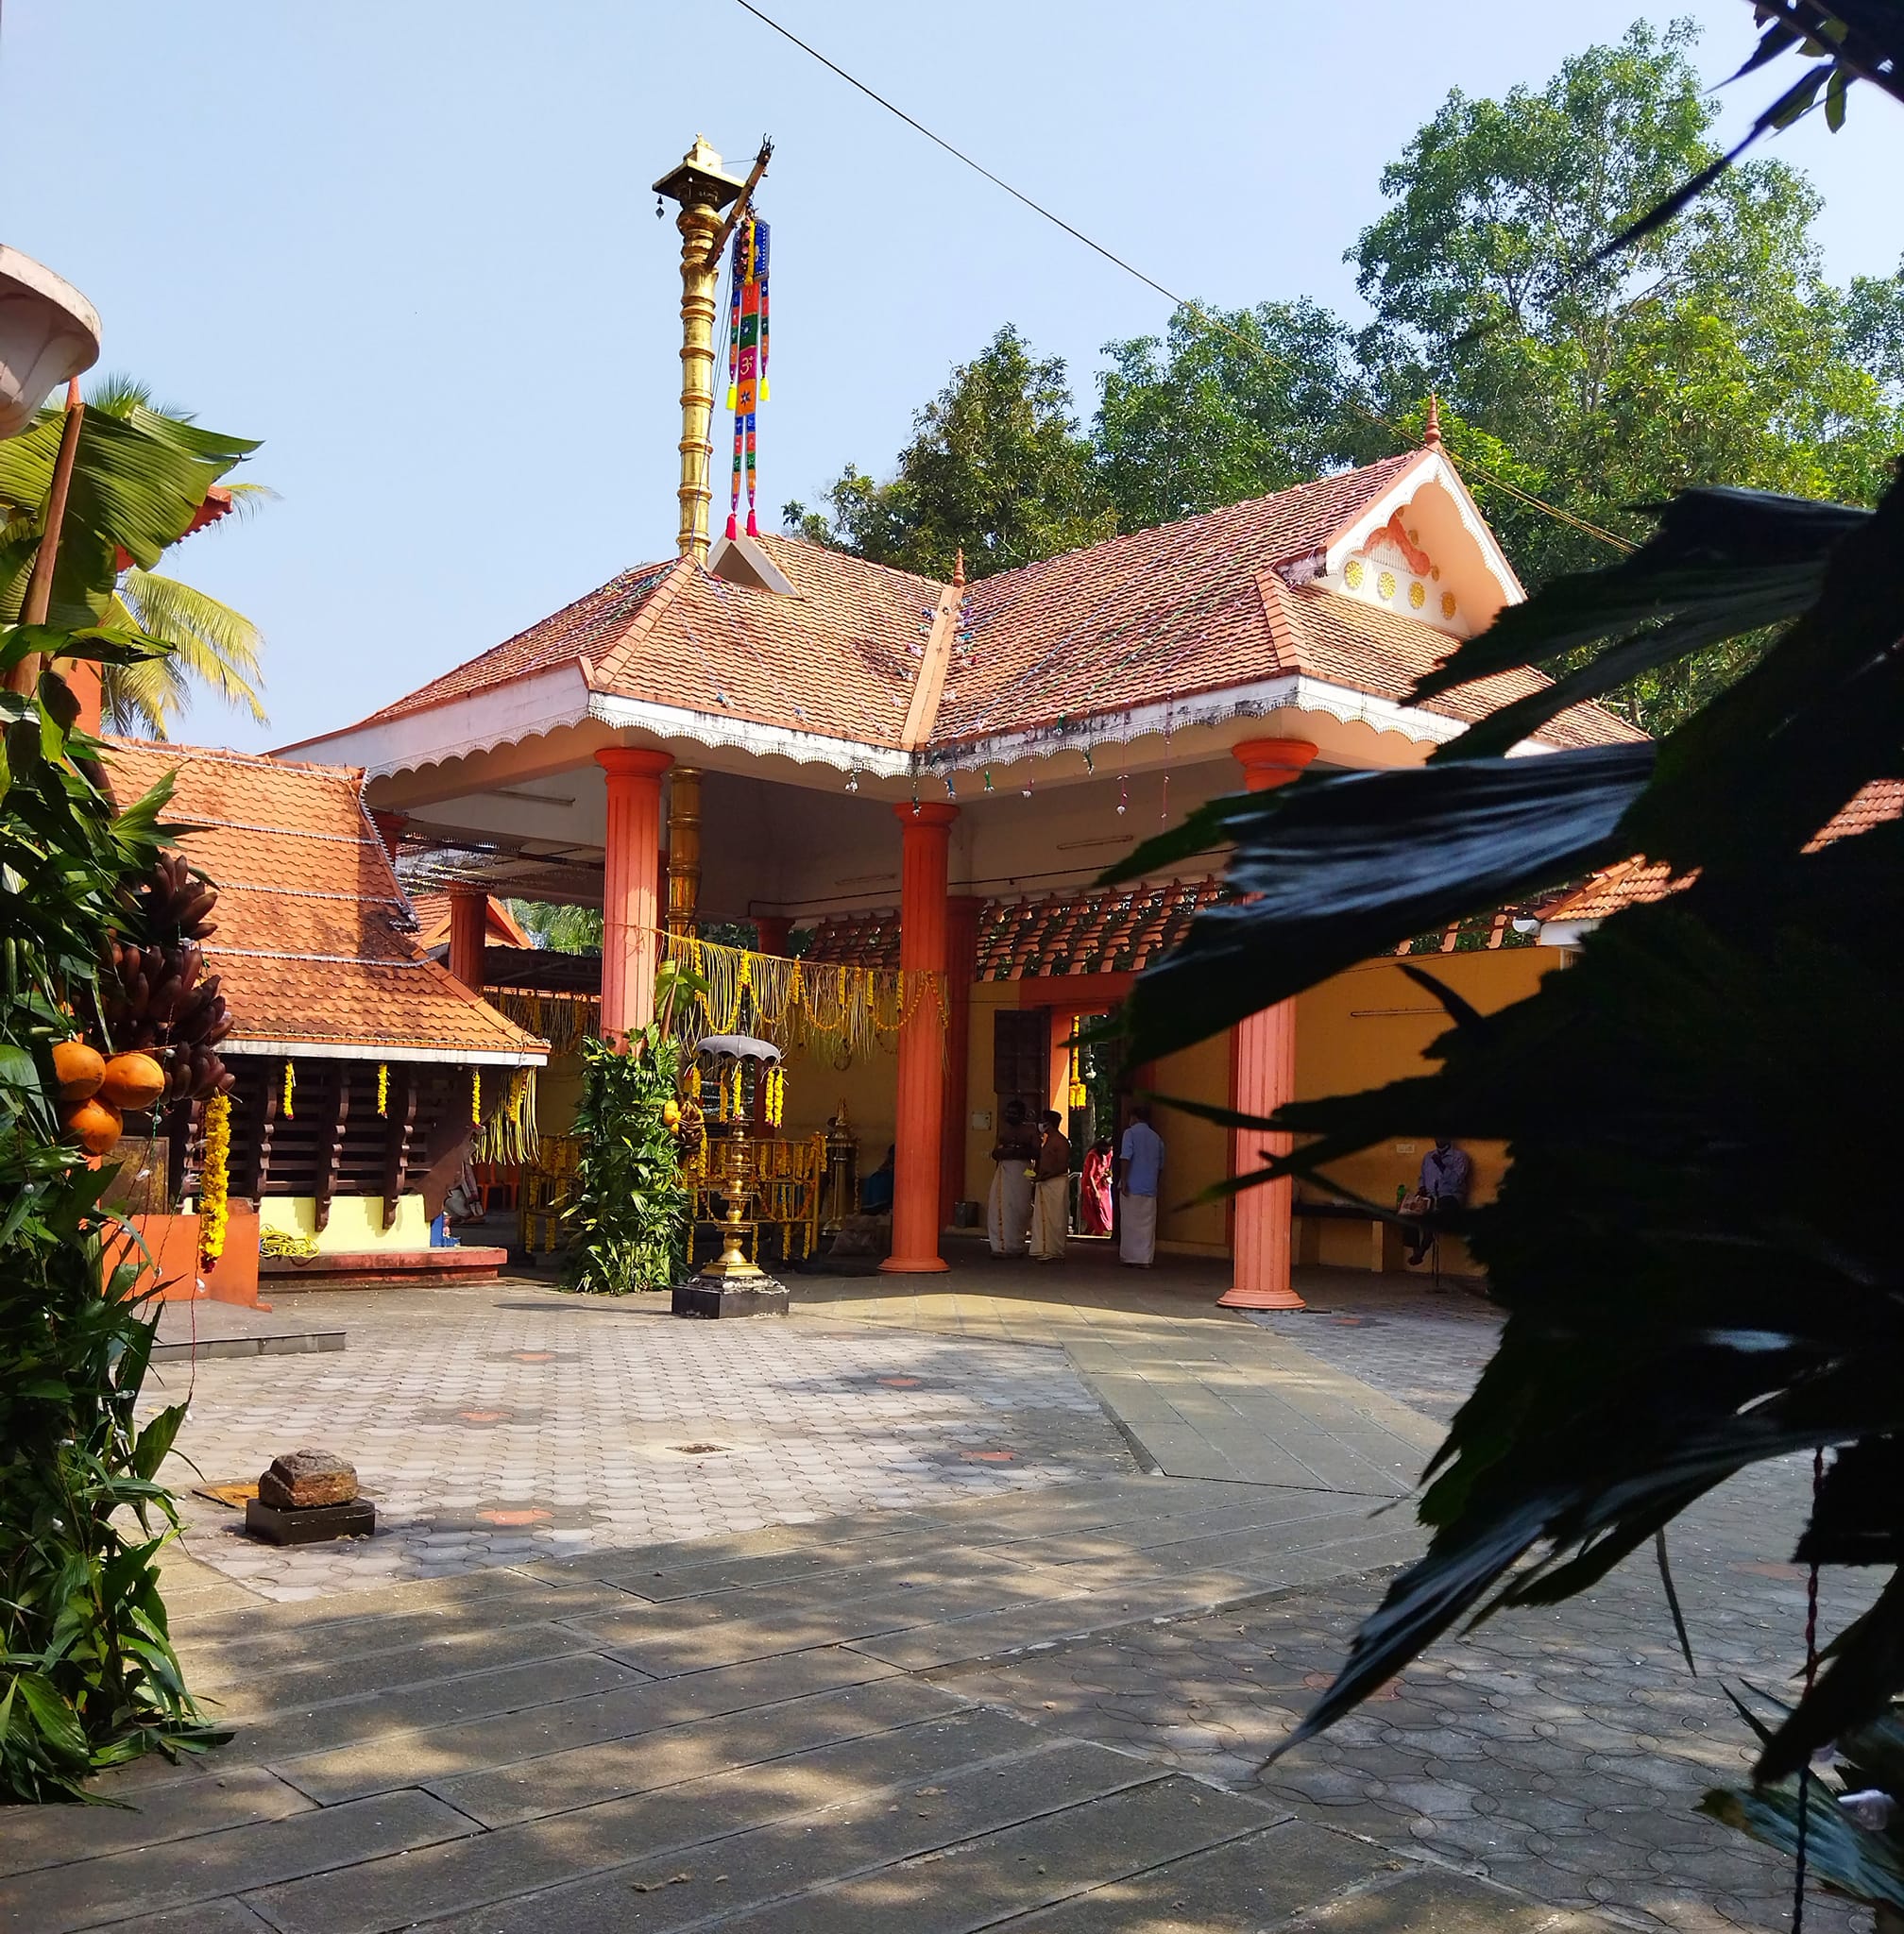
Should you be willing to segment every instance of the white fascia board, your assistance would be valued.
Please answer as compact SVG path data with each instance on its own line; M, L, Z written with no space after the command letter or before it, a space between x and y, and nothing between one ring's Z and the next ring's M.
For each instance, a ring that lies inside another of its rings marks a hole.
M582 723L590 716L588 688L580 666L571 662L385 721L367 722L275 750L274 756L362 766L370 778L388 776L438 764Z
M685 738L712 748L735 747L758 756L777 755L803 764L821 764L878 777L904 777L914 770L912 755L900 749L647 701L598 693L589 699L586 716L614 729L638 729L663 738Z
M489 1066L530 1067L546 1065L549 1058L547 1050L484 1050L298 1041L229 1038L218 1044L217 1052L225 1058L240 1055L413 1063L431 1062L454 1066L485 1065Z
M1583 939L1599 925L1599 920L1544 921L1538 929L1538 945L1549 947L1573 947L1579 945Z
M1062 736L1050 726L973 739L926 755L929 770L959 769L1048 755L1084 744L1132 742L1140 738L1289 710L1323 713L1346 722L1366 722L1378 731L1394 731L1416 743L1444 744L1466 729L1464 721L1299 674L1281 674L1272 678L1180 700L1161 701L1119 712L1080 716L1068 721Z

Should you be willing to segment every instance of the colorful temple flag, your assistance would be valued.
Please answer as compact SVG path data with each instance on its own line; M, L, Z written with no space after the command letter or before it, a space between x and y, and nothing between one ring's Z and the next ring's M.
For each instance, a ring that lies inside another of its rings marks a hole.
M767 365L769 344L769 227L749 213L736 228L733 243L730 316L728 408L734 413L734 452L727 538L736 537L744 462L747 501L746 534L756 537L756 406L768 400Z

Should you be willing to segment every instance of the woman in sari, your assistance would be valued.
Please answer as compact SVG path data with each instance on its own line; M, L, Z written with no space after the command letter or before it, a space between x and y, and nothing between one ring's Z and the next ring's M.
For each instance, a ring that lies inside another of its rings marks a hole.
M1094 1143L1085 1155L1080 1179L1080 1233L1086 1236L1109 1236L1113 1226L1113 1179L1114 1153L1111 1139L1103 1138Z

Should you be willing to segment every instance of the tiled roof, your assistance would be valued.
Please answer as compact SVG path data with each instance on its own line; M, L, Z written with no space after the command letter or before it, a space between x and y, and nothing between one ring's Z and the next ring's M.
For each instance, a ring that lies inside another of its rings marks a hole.
M1696 872L1674 880L1668 867L1633 857L1594 874L1579 886L1537 909L1543 922L1582 923L1600 921L1633 905L1656 902L1692 883ZM1844 838L1864 832L1880 823L1904 818L1904 781L1886 779L1869 782L1810 842L1805 850L1814 852Z
M214 933L204 942L208 971L217 974L235 1020L232 1041L362 1046L366 1058L382 1049L434 1049L451 1061L464 1053L502 1053L539 1060L541 1043L510 1023L423 953L409 929L408 910L384 847L363 807L360 770L303 765L193 747L109 738L106 763L115 795L123 804L141 796L168 772L177 775L166 820L196 827L178 844L219 890Z
M979 580L968 592L970 646L955 653L933 734L936 744L1250 681L1293 668L1278 663L1257 587L1257 574L1323 545L1387 488L1421 453L1412 450L1374 465ZM1444 646L1442 635L1419 627Z
M1143 883L1133 888L1062 892L1037 899L988 901L978 918L976 979L996 981L1140 970L1182 939L1195 913L1219 897L1220 882L1213 878ZM896 968L899 963L899 917L893 910L829 915L822 921L803 957L820 962L849 962L874 968Z
M612 649L625 635L652 593L677 565L667 562L638 566L518 634L371 715L366 723L388 721L509 681Z
M1294 671L1397 702L1450 645L1446 635L1415 620L1319 588L1291 590L1273 571L1325 546L1423 456L1416 450L1294 488L985 578L967 590L926 749L1226 688ZM769 535L756 541L793 594L715 576L687 561L641 566L377 713L366 723L383 722L565 663L577 666L590 691L896 749L944 585L803 540ZM1427 708L1466 720L1545 680L1526 670L1465 688ZM1640 736L1604 711L1579 706L1541 736L1559 744L1596 743Z
M1399 613L1314 587L1291 589L1272 571L1264 573L1261 585L1266 618L1277 646L1278 670L1294 671L1402 703L1415 683L1449 652L1449 637ZM1472 682L1421 704L1420 709L1469 723L1551 682L1540 672L1523 667ZM1566 748L1642 739L1647 735L1600 708L1583 704L1560 713L1539 734L1547 743Z
M445 892L410 893L409 902L416 919L417 943L427 952L448 943L450 933L452 894ZM532 943L502 900L486 894L485 935L488 943L527 949Z

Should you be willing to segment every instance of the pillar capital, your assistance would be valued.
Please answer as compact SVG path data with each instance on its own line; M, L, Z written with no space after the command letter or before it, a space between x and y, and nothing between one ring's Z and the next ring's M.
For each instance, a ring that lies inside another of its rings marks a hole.
M599 749L595 755L595 761L610 776L647 776L658 779L675 764L672 755L659 749L640 746L612 745Z
M1265 738L1242 741L1232 748L1232 755L1244 769L1246 789L1252 791L1271 789L1295 779L1316 758L1318 749L1314 742L1300 739Z
M899 802L893 804L892 809L903 827L928 825L938 827L949 826L959 816L960 806L950 802Z

